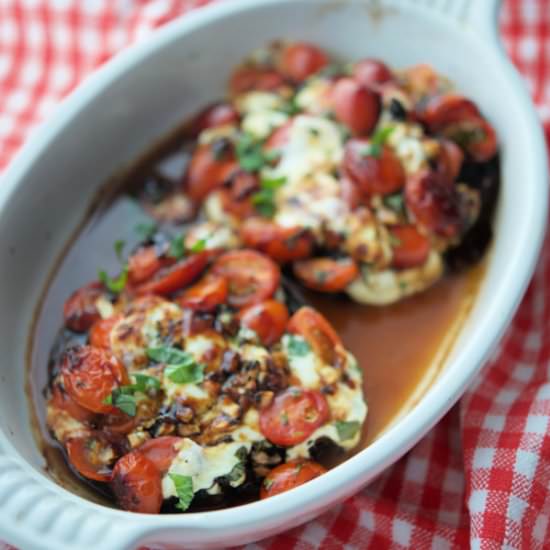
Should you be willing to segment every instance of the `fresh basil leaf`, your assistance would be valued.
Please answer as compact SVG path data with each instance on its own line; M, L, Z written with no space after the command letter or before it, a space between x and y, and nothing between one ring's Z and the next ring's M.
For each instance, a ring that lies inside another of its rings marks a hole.
M148 223L140 223L135 226L135 230L142 239L143 241L147 241L151 239L155 235L157 231L157 225L153 222Z
M287 180L286 176L282 176L277 178L262 178L260 185L262 189L269 190L275 190L279 188L285 184Z
M173 473L168 474L174 484L179 501L176 507L184 512L190 505L194 496L192 479L191 477Z
M235 456L242 462L245 462L248 456L248 452L246 447L242 446L235 452Z
M311 349L308 343L302 338L292 335L288 336L288 342L287 347L290 354L298 357L302 357L310 353Z
M175 237L171 240L168 252L169 256L176 259L180 259L185 256L185 247L184 236L180 235L180 236Z
M228 481L234 483L240 481L245 475L245 464L242 462L238 462L232 469L225 477L226 477Z
M198 240L188 249L192 253L198 253L204 251L206 247L207 242L207 238L203 238Z
M401 193L395 193L397 194L386 195L383 199L384 204L388 207L398 213L402 213L404 210L404 202L403 197Z
M254 206L261 216L268 218L272 218L275 213L274 195L273 190L263 189L252 195L251 201Z
M392 126L385 126L380 128L374 133L370 139L370 143L380 146L386 143L387 140L394 131L396 127Z
M137 392L145 393L150 390L156 391L160 389L160 382L158 378L147 375L137 373L132 375L135 381L134 387Z
M171 364L179 364L191 361L193 360L190 354L178 348L167 346L161 346L157 347L147 348L146 353L149 358L158 363Z
M114 243L114 249L117 259L122 262L123 258L122 257L123 250L125 246L126 242L123 240L116 240Z
M345 441L351 439L356 435L360 428L360 422L356 421L338 421L335 423L338 434L340 441Z
M196 383L201 382L204 378L204 365L196 363L193 361L180 364L168 364L165 369L164 373L170 380L178 384Z
M130 416L135 416L137 408L136 401L135 397L126 393L120 393L115 390L112 394L112 405L120 410Z
M113 293L120 293L125 287L127 282L128 274L128 267L124 266L122 270L118 276L112 279L104 270L99 270L98 275L99 279L107 289Z

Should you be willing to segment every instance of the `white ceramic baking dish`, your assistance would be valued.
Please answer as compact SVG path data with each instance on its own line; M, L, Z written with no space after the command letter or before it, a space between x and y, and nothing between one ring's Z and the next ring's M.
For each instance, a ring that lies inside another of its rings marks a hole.
M248 0L220 2L168 25L148 39L122 53L82 84L35 134L8 169L0 186L0 488L0 537L25 549L130 549L146 543L169 547L228 546L262 538L309 520L355 492L403 454L452 406L479 370L506 327L524 291L536 263L546 223L547 185L547 160L541 129L525 88L499 46L496 22L498 0ZM231 67L249 50L279 36L314 41L336 54L350 59L377 55L396 67L427 61L454 80L459 88L475 99L499 132L502 145L503 186L496 223L496 236L486 275L473 310L441 372L422 399L372 445L327 474L287 494L233 509L184 515L152 516L133 514L96 505L59 487L43 472L44 461L32 437L24 388L24 370L32 315L55 259L77 226L100 183L195 109L220 95Z

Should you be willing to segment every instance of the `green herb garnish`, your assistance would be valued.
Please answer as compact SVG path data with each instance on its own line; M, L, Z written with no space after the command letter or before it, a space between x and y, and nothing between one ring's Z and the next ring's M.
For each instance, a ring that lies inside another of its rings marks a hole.
M260 183L260 190L252 196L252 202L258 212L264 217L272 217L275 212L275 193L280 187L286 183L286 177L282 176L277 178L263 178Z
M155 377L138 373L132 375L135 381L134 387L137 392L146 393L150 390L156 391L160 389L160 381Z
M264 165L276 160L278 154L274 152L267 152L263 150L263 144L255 139L251 134L243 133L240 137L235 146L235 150L240 167L244 170L250 172L259 171Z
M111 404L129 416L136 416L137 405L135 396L131 394L120 393L116 390L114 390L111 396Z
M135 383L130 385L122 386L114 390L104 401L105 404L113 405L120 410L130 416L135 416L137 408L137 400L136 393L148 394L150 391L157 392L160 388L160 381L156 378L148 375L140 374L132 374Z
M403 197L401 193L395 193L397 194L386 195L383 199L384 204L391 209L398 213L404 213L404 201Z
M287 347L290 354L298 357L302 357L310 353L311 349L308 343L302 338L293 335L289 335L288 340Z
M340 441L345 441L351 439L356 435L359 430L361 425L358 421L338 421L335 423L338 434Z
M386 126L381 128L380 128L371 136L369 145L365 149L362 153L364 157L365 156L371 156L376 158L380 157L382 151L382 147L386 142L389 137L396 128L392 126Z
M147 241L151 239L155 235L157 231L157 225L153 222L146 223L140 223L135 226L136 233L141 237L142 241Z
M203 238L198 240L188 249L192 253L198 253L204 251L206 247L207 242L207 238Z
M155 348L148 348L146 352L149 358L159 363L164 363L166 366L164 373L170 380L178 384L195 383L202 381L204 377L204 365L197 363L190 354L180 349L167 346L163 346Z
M174 484L177 496L179 501L176 507L184 512L190 505L194 496L192 479L191 477L173 473L168 474Z
M128 267L124 266L122 270L118 276L114 278L110 277L104 270L99 270L98 275L99 279L108 290L113 293L117 294L121 292L125 287L127 282L128 276Z
M180 349L168 346L161 346L159 347L147 348L146 353L149 358L158 363L171 364L177 364L186 363L192 360L192 356L188 353Z
M168 252L169 256L175 259L180 259L185 256L185 247L184 236L180 235L175 237L171 240Z
M117 259L122 262L123 260L122 256L123 250L126 244L124 240L118 240L114 242L114 249Z

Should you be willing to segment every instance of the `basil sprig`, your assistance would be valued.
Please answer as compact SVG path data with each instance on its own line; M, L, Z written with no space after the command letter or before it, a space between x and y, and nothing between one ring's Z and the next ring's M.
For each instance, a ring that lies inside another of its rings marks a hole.
M192 477L174 473L169 473L168 475L174 484L178 500L176 507L181 510L184 511L188 509L194 497Z
M178 384L195 383L201 382L204 378L204 365L196 362L192 355L180 349L168 346L159 346L161 347L148 348L146 352L149 358L158 363L162 363L166 365L164 374L172 381Z
M137 393L146 394L157 392L160 388L160 381L156 378L148 375L140 374L133 374L134 383L130 385L122 386L116 389L105 399L104 403L112 405L130 416L136 416L138 398L136 396Z

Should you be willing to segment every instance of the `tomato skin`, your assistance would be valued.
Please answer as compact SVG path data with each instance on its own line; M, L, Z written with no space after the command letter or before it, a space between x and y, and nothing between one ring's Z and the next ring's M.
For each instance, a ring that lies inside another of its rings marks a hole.
M96 321L92 326L89 333L89 344L92 346L109 350L111 346L110 339L110 335L113 328L123 316L114 314L110 317Z
M324 467L315 462L307 460L293 460L280 465L269 472L261 486L260 493L260 498L265 499L287 491L299 486L323 474L327 471Z
M280 69L283 74L295 82L301 82L305 80L310 76L317 72L328 64L328 57L321 49L314 45L303 42L297 42L288 46L283 50L280 61Z
M111 468L107 465L101 462L101 455L102 451L109 450L114 451L106 438L100 432L93 432L87 436L77 437L68 439L65 444L69 460L75 469L83 476L89 479L102 482L108 482L111 478Z
M363 198L358 186L353 183L349 178L344 176L340 179L341 194L342 198L351 210L354 210L362 204L362 200Z
M153 294L162 295L170 294L185 287L189 284L201 274L207 266L211 253L207 251L204 251L185 257L174 264L163 269L157 272L153 278L135 288L135 292L139 295Z
M111 394L113 390L128 383L128 376L123 366L118 362L114 356L105 350L89 346L79 346L68 350L65 354L61 365L64 387L71 398L79 405L93 412L105 414L116 412L118 409L104 402Z
M352 73L353 78L361 85L365 87L370 87L377 88L379 85L387 83L393 79L393 74L386 64L378 60L369 58L359 61L354 65Z
M258 336L264 346L270 346L279 341L285 331L289 316L287 307L282 303L275 300L268 300L247 307L238 312L237 317L242 325L254 331Z
M437 160L437 169L450 183L456 180L460 172L464 159L464 154L459 146L452 141L443 138L440 142L440 153Z
M404 225L400 226L393 226L389 228L392 235L399 243L393 247L393 258L392 265L397 269L403 269L415 267L423 264L427 259L430 252L430 243L428 239L417 230L415 226L411 225Z
M473 160L477 162L486 162L496 155L498 148L498 142L495 130L486 120L479 116L466 119L457 124L451 125L441 132L450 139L455 139L460 142L464 140L463 135L468 133L472 136L465 140L463 147Z
M345 176L358 185L361 191L366 195L381 194L390 194L398 191L404 186L406 179L405 171L398 158L388 146L381 146L380 154L376 156L368 154L370 145L368 141L363 139L352 139L346 144L343 161L343 171Z
M159 514L162 503L162 497L161 474L152 461L148 459L139 451L134 451L125 455L118 460L113 470L111 487L120 507L131 512Z
M126 414L119 410L113 414L105 415L102 419L101 427L105 433L116 436L130 433L137 425L139 421L137 416L133 417Z
M55 408L66 412L75 419L81 422L88 423L92 422L96 419L96 415L92 412L82 407L74 401L66 391L59 385L55 384L52 388L51 404Z
M479 111L476 105L472 101L461 95L457 94L445 94L443 95L438 95L430 99L421 115L421 119L428 127L431 132L437 133L447 126L464 120L473 117L479 116Z
M293 334L301 335L308 343L316 354L327 364L332 365L336 362L337 356L336 347L342 347L342 342L339 336L328 320L317 311L312 308L307 306L303 306L293 314L288 323L287 327L287 331Z
M351 258L347 258L338 260L330 258L312 258L293 263L293 270L296 277L307 287L321 292L334 293L342 291L359 275L359 269L356 263Z
M272 91L284 85L285 81L284 77L276 71L269 69L254 67L241 67L234 71L230 79L229 86L230 93L235 95L253 90L264 91Z
M163 257L159 254L156 246L152 245L139 248L136 252L131 255L128 260L128 280L131 285L137 285L147 280L163 267L170 263L170 259Z
M199 202L203 200L208 194L228 181L239 169L238 163L235 159L232 152L228 152L220 158L216 156L211 145L199 145L193 154L186 174L184 178L184 190L192 200Z
M173 460L177 455L179 451L177 445L183 441L183 438L174 436L161 436L147 441L138 447L137 450L155 465L156 468L163 474L169 469Z
M212 312L219 306L226 302L228 291L228 284L225 278L211 274L207 274L200 280L192 286L187 289L178 297L176 301L182 308L200 312Z
M260 188L258 175L243 171L239 171L232 176L230 188L225 188L218 191L224 211L233 215L242 220L254 215L256 211L251 199L252 195Z
M278 394L269 406L260 411L260 430L267 439L274 444L286 447L296 445L304 441L319 427L329 419L330 413L326 399L323 394L317 391L291 387Z
M214 262L211 272L225 278L228 283L228 294L227 301L232 307L242 308L268 299L276 292L280 282L280 269L270 258L254 250L244 249L224 253Z
M294 118L291 118L282 125L280 126L270 135L265 144L265 149L268 151L277 151L284 147L288 143L291 129L294 122Z
M460 233L463 224L458 196L454 187L438 174L429 170L425 170L409 176L405 189L405 200L407 208L414 216L417 222L433 233L450 238Z
M379 95L373 91L362 86L353 79L345 77L338 80L333 86L331 92L331 103L337 120L350 128L353 134L358 135L365 135L370 133L375 127L379 117L381 108L381 103Z
M235 124L239 123L239 115L235 108L229 103L222 102L220 103L216 103L206 108L201 112L197 116L193 121L191 126L193 135L196 136L206 129L212 128L224 125Z
M100 314L96 307L95 302L106 293L102 284L98 282L92 282L76 290L65 302L63 311L65 326L70 329L76 332L86 332L96 320L100 319Z
M261 251L277 262L282 263L309 257L314 247L314 240L312 234L308 231L301 227L283 227L269 220L257 217L254 217L244 221L240 228L240 236L245 246Z

